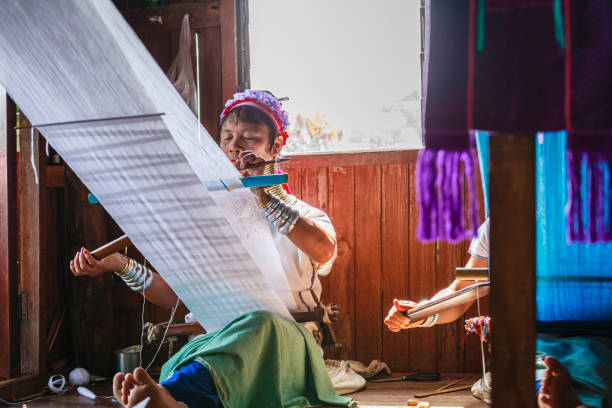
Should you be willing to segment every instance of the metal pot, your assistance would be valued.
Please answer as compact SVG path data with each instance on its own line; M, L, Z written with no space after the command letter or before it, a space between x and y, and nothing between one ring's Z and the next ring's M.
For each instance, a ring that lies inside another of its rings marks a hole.
M132 373L139 365L139 356L141 348L140 345L136 345L114 351L115 359L115 368L117 372L128 373Z

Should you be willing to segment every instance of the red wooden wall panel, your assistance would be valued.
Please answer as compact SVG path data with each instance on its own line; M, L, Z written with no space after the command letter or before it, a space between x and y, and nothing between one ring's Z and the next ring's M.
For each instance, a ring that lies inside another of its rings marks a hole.
M355 207L355 297L355 358L360 361L368 361L379 358L382 354L382 330L383 312L381 279L382 271L382 255L380 251L372 251L372 248L380 248L382 240L381 223L376 221L381 219L382 209L381 193L382 183L382 172L380 166L359 166L354 169L355 179L355 193L354 197Z
M378 249L381 253L383 262L382 288L383 310L384 315L392 305L393 299L407 299L410 294L410 276L409 272L410 264L409 226L410 218L407 209L410 198L410 180L409 169L406 164L391 164L382 166L382 214L380 222L382 226L382 247ZM410 358L411 354L413 335L407 331L394 333L381 326L383 342L383 352L382 359L390 364L393 370L411 366Z
M355 358L366 363L373 359L383 359L396 371L478 372L481 366L479 341L475 336L468 337L464 350L461 346L464 330L463 318L451 323L430 328L391 333L383 324L383 320L394 298L418 301L429 298L454 280L456 267L465 265L468 258L467 249L469 243L421 243L416 239L417 207L414 179L416 154L390 152L388 165L380 153L371 153L373 160L368 164L367 153L352 155L297 156L286 165L292 191L299 198L326 211L330 216L338 235L339 255L330 275L322 278L324 302L341 304L341 316L335 327L341 349L326 355L335 358ZM481 312L486 315L489 303L484 298L481 302ZM477 308L473 306L463 317L475 317ZM329 166L335 161L343 166ZM479 187L478 193L480 198L483 190ZM482 207L480 217L483 221Z

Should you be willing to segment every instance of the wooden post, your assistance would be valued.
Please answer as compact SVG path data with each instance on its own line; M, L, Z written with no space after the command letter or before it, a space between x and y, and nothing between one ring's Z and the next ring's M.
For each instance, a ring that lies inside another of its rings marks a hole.
M0 87L0 378L9 378L17 375L19 347L17 324L17 219L17 208L16 204L17 196L17 166L16 139L14 130L16 114L14 103L8 99L6 91Z
M250 88L250 57L249 34L249 19L248 0L236 0L236 20L237 42L237 90L242 90Z
M490 298L493 325L492 344L493 407L535 407L535 276L536 272L535 245L535 138L533 134L502 134L491 137L490 146L490 242L491 293Z
M221 13L221 52L222 82L222 98L221 105L225 101L231 98L233 94L237 91L238 85L238 66L237 68L238 52L237 45L238 41L237 37L236 8L236 0L227 0L221 2L220 9Z
M45 232L46 218L43 213L45 198L45 189L42 184L45 179L45 166L40 159L40 139L38 132L34 132L34 144L30 142L30 130L20 130L20 178L19 195L20 235L19 266L20 286L19 290L21 315L20 328L21 344L20 363L22 375L36 375L46 368L46 346L44 342L46 337L41 322L45 321L47 310L44 308L47 290L53 290L41 284L44 257L46 253ZM35 165L37 169L39 183L36 184L31 158L32 148ZM22 115L19 126L28 126L29 122Z

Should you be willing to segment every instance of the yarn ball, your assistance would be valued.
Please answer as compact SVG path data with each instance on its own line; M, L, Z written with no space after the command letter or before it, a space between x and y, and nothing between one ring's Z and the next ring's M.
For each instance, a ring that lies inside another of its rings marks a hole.
M58 374L50 377L48 382L48 386L51 391L56 394L61 394L59 395L66 393L67 389L67 384L66 380L64 376L60 374Z
M69 384L76 386L80 386L89 384L90 380L90 375L87 370L81 367L74 368L69 374Z

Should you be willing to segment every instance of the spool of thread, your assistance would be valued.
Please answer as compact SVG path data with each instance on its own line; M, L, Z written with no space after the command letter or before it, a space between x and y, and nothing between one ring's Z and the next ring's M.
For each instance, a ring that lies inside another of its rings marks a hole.
M81 386L78 386L76 390L80 395L90 399L95 400L96 398L96 396L92 391L85 387Z
M48 382L48 386L51 391L56 394L62 395L66 393L67 389L67 382L65 377L61 374L57 374L50 377Z
M81 367L74 368L69 374L69 383L74 386L81 386L89 384L90 380L90 375L87 370Z

